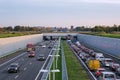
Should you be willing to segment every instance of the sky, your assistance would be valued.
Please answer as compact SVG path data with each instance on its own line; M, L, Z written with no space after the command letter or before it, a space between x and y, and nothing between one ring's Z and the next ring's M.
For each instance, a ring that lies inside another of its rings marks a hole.
M0 0L0 26L14 26L18 25L31 26L37 26L56 27L70 27L71 25L76 26L86 26L105 25L112 25L116 24L119 25L120 23L120 0Z

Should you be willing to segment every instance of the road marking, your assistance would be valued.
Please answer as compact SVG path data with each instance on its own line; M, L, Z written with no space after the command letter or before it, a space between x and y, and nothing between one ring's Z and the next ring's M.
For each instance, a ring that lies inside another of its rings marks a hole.
M18 75L14 77L16 78L14 79L16 79L20 76Z
M24 71L27 69L25 66Z
M16 59L22 56L22 55L26 54L25 51L24 53L17 56L7 61L0 65L0 67Z

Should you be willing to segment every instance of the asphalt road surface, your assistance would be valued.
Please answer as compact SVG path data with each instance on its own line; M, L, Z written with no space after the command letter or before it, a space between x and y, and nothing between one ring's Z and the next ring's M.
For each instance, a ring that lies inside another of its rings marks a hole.
M36 77L39 71L43 65L45 61L39 61L37 60L37 56L41 53L45 54L46 59L47 57L48 56L51 49L47 47L50 45L52 45L50 46L54 45L54 43L49 41L47 41L42 43L43 44L47 45L46 46L46 48L43 48L39 45L41 44L40 42L36 47L36 51L35 51L36 53L35 57L31 58L28 57L28 53L26 52L24 52L17 56L11 59L10 60L0 64L0 80L35 80ZM14 63L15 62L19 63L20 67L20 71L16 73L9 73L7 72L8 66L12 63Z

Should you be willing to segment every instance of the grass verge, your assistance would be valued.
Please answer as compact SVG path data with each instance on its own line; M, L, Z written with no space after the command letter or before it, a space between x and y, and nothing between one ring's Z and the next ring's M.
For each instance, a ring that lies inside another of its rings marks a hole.
M62 41L64 50L65 57L66 61L67 69L68 76L68 80L90 80L86 72L75 56L67 44L66 41Z

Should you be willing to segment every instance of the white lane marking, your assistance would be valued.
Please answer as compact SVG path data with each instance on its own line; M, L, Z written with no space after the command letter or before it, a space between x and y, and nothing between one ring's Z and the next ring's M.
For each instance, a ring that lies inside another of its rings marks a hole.
M20 76L18 75L14 77L16 78L14 79L16 79Z
M27 69L25 66L24 71Z
M1 64L0 67L16 59L25 54L27 53L25 51L24 53L17 56Z

